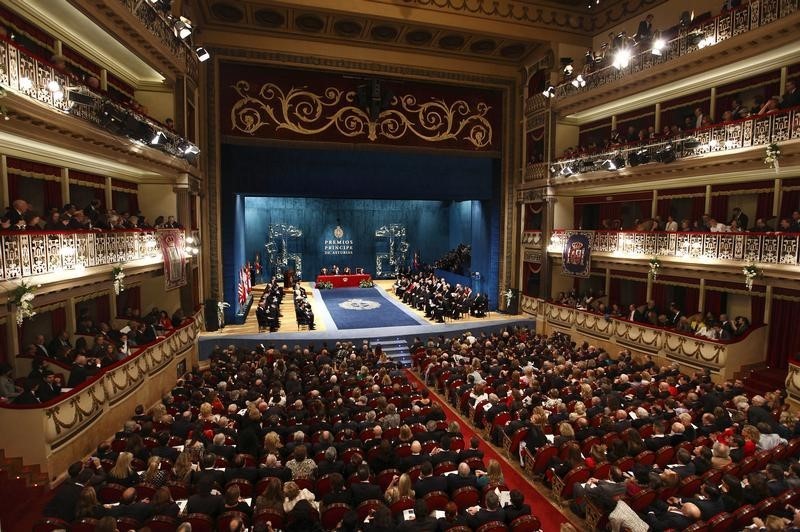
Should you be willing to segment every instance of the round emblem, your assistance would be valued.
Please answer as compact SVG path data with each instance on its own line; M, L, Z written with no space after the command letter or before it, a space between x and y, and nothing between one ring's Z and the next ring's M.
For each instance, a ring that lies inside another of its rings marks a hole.
M338 225L337 225L333 232L335 238L340 239L344 236L344 231L342 227Z
M349 299L338 304L341 308L349 310L370 310L378 308L381 306L379 302L375 301L359 299Z
M347 283L348 281L348 277L344 277L343 280L344 283Z

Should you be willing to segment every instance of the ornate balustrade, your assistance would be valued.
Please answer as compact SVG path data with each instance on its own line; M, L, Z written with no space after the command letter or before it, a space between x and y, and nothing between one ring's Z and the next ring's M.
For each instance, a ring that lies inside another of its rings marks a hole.
M163 392L174 384L177 372L184 371L194 363L196 352L186 355L194 348L196 339L203 326L203 313L200 309L186 323L155 343L142 347L130 357L107 368L90 380L46 403L26 406L19 406L0 404L0 427L19 427L20 432L5 430L0 433L0 447L15 456L22 456L26 463L43 465L53 475L62 473L72 461L79 459L93 449L100 439L110 436L130 415L130 408L114 408L129 398L136 404L151 404L159 400ZM25 438L17 437L24 432ZM41 445L30 445L40 441ZM86 438L79 437L86 432ZM174 371L164 371L171 367Z
M785 383L789 398L793 400L796 404L800 404L800 361L789 361L788 372Z
M177 157L185 157L193 155L193 145L155 120L111 100L106 96L84 85L76 78L61 71L48 61L35 55L0 36L0 83L3 87L37 101L57 111L69 114L119 136L127 136ZM160 138L156 144L152 142L157 132ZM149 2L139 2L149 7Z
M0 258L0 280L13 280L38 275L80 270L87 267L111 265L144 259L151 259L154 263L163 260L156 230L127 230L63 232L58 231L6 232L0 236L2 251Z
M553 304L540 299L523 296L521 302L522 312L532 315L545 323L545 330L549 333L552 328L566 330L578 338L596 339L606 350L627 348L640 353L657 355L692 368L709 369L721 379L729 379L743 366L763 361L767 326L761 326L753 329L735 341L726 342L709 340L704 338L685 334L672 330L605 316L569 307ZM800 375L798 375L798 391L800 394Z
M714 18L696 24L680 31L678 36L667 41L660 55L655 55L649 47L632 55L627 66L619 69L608 63L596 71L583 75L586 85L576 87L568 80L556 87L555 98L562 98L586 92L611 83L630 75L696 52L706 47L748 32L793 14L798 8L798 0L755 0L751 2L743 2L741 7L721 14Z
M198 79L199 60L194 50L182 39L178 37L166 16L159 12L153 2L137 0L119 0L123 5L138 19L147 30L158 39L165 48L169 50L179 65L185 66L186 72L193 81Z
M523 176L523 182L525 183L538 180L546 180L548 177L548 167L547 163L534 163L526 166Z
M640 232L610 231L582 231L590 234L592 253L604 253L635 258L649 258L656 256L692 260L721 260L748 263L800 265L800 233L730 233L708 232ZM547 251L557 253L562 251L567 239L568 230L555 230L552 235Z
M679 159L741 148L754 147L800 138L800 106L772 113L752 116L742 119L684 132L678 136L667 139L657 139L643 143L632 143L620 145L608 150L559 159L551 165L550 171L552 176L565 176L610 170L602 164L607 161L613 162L616 169L654 162L667 163Z
M524 231L522 239L522 244L526 247L539 249L543 247L543 237L541 231Z

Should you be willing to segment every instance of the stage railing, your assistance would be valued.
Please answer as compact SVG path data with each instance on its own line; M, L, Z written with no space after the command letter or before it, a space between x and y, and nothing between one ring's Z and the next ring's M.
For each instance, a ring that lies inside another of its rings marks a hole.
M157 263L163 260L159 241L156 230L123 229L100 231L42 231L4 232L0 237L2 253L0 257L0 280L17 280L38 275L74 271L97 266L112 265L145 259L150 259Z
M546 333L550 333L552 328L568 332L578 339L588 338L591 343L599 343L611 353L613 349L628 348L643 354L651 354L660 356L695 369L709 369L720 379L729 379L743 366L763 361L767 326L752 327L746 334L731 341L717 341L669 329L607 316L571 307L559 305L528 296L522 296L521 311L545 322Z
M671 257L689 260L719 260L748 263L800 265L800 233L734 233L712 232L638 232L616 231L581 231L590 235L592 253L606 253L634 258ZM547 252L562 253L569 230L555 230L552 235Z
M665 43L660 55L653 54L651 44L642 50L636 50L626 67L619 69L613 66L614 57L610 53L608 59L604 57L602 67L583 75L586 85L575 87L570 80L566 80L555 88L555 98L562 98L587 92L656 66L693 53L728 39L748 32L789 16L798 10L798 0L756 0L751 2L743 2L741 6L733 10L724 12L713 18L691 24L687 28L678 30L678 35ZM575 77L579 73L576 66Z

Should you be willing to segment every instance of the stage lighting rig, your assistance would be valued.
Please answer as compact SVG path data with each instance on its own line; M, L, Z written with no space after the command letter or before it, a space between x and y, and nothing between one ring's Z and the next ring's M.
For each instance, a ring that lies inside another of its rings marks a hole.
M656 161L666 164L675 161L677 157L672 145L673 144L668 144L663 148L657 152L656 151L655 157Z
M551 98L555 96L555 87L551 85L550 85L541 93L547 98Z

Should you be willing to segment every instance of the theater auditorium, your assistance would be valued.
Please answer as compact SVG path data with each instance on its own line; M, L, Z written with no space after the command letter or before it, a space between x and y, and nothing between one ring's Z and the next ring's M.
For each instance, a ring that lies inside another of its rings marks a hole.
M0 526L3 532L182 532L409 531L492 532L800 530L800 92L800 4L792 0L3 0L0 9Z

